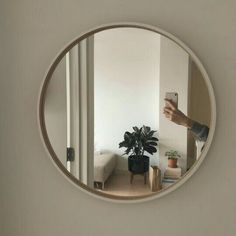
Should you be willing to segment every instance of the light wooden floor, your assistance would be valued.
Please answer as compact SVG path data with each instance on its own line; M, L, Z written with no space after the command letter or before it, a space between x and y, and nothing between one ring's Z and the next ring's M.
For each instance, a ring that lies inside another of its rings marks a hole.
M109 177L109 178L105 184L103 191L110 194L120 196L141 196L148 195L152 193L147 182L147 184L144 184L144 177L140 175L135 175L132 184L130 184L130 176L128 172L124 174L115 174Z

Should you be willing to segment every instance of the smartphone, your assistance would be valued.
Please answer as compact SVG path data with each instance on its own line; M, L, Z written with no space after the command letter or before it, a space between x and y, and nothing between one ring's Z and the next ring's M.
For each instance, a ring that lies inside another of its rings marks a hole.
M166 92L165 98L172 101L176 106L177 109L178 107L178 93L176 92Z

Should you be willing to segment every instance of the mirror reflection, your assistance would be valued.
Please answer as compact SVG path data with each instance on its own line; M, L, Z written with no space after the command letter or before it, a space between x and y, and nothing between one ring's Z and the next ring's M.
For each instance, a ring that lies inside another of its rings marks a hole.
M199 158L206 142L209 130L211 117L211 107L208 89L202 74L187 52L174 42L166 37L150 30L126 27L103 30L82 40L70 50L59 63L54 71L46 92L44 111L46 128L50 142L58 158L69 172L89 188L98 191L117 196L144 196L152 194L164 189L177 182L194 164Z

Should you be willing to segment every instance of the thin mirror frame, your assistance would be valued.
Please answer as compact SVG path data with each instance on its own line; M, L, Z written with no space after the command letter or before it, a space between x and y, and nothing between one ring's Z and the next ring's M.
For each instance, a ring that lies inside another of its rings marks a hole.
M199 59L193 51L180 40L173 35L155 26L133 22L125 22L120 23L114 23L102 25L87 31L81 34L69 43L55 58L50 66L42 83L40 90L38 102L38 122L39 130L43 144L53 163L57 168L66 178L68 180L81 190L86 193L93 196L107 201L127 203L133 203L142 202L159 198L177 189L189 179L199 168L206 156L212 143L216 125L216 105L214 91L209 77L204 67ZM45 121L44 106L45 104L46 92L53 73L59 63L69 50L71 49L82 40L96 33L106 30L116 28L125 28L125 27L142 29L152 31L168 38L174 42L186 52L188 53L192 60L196 64L203 76L209 92L211 107L211 112L210 131L204 148L199 158L187 172L177 182L166 188L157 192L151 193L150 195L140 196L117 196L101 192L88 187L71 174L61 162L57 156L50 142L47 131Z

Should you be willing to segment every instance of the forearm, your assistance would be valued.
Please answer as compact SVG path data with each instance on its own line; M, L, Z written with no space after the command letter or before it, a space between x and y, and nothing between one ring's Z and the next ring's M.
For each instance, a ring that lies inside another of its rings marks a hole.
M206 141L208 136L209 131L209 127L205 125L199 123L195 121L192 121L192 126L189 128L200 141Z

